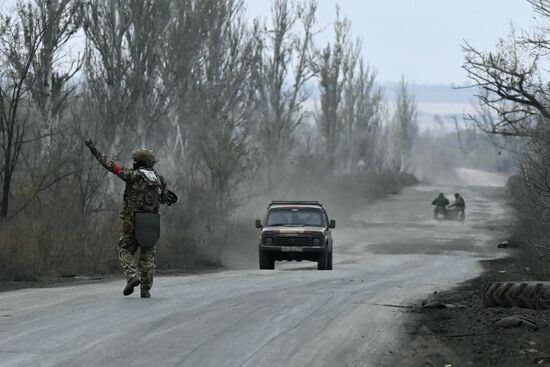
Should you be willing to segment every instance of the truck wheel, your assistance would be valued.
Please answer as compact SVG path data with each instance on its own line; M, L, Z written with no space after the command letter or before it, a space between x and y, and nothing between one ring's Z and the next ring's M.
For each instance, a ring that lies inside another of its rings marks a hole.
M325 251L319 255L318 264L318 270L328 270L328 262L329 252L327 251Z
M261 270L272 270L275 268L274 265L274 261L272 257L267 253L264 251L259 250L259 266Z
M327 268L327 270L333 270L333 265L332 254L332 250L331 250L328 255Z
M487 283L482 290L482 299L484 307L518 307L532 309L550 309L550 282L544 282L528 281L526 282L499 282Z

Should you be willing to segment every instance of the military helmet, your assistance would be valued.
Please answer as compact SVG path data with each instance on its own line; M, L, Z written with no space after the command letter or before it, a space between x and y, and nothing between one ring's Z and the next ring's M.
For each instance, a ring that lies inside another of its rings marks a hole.
M156 163L156 159L154 154L151 150L147 149L137 149L132 155L132 159L138 162L142 163L147 167L152 167Z

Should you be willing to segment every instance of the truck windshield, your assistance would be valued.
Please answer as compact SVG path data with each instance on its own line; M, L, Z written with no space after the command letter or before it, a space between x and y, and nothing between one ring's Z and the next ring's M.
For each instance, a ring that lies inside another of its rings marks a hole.
M314 226L325 227L325 222L323 213L320 209L310 208L276 208L269 211L266 223L267 226Z

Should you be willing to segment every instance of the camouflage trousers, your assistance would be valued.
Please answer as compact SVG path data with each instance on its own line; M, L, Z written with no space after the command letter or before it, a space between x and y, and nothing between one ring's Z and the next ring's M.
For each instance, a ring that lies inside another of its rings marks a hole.
M119 260L127 281L137 275L141 277L141 288L149 290L153 284L153 278L155 270L155 247L148 248L140 247L134 238L134 213L123 212L120 216L121 220L121 236L119 242ZM139 256L137 266L134 259L134 255L139 249Z

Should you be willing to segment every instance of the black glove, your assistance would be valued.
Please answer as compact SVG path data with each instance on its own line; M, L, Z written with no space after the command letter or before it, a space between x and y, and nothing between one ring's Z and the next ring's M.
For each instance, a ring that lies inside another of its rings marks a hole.
M95 146L92 139L91 138L87 138L84 143L89 148L91 152L95 154L97 151L96 147Z
M175 203L177 202L178 198L176 194L172 191L171 190L167 190L166 197L166 202L168 206L170 206Z

